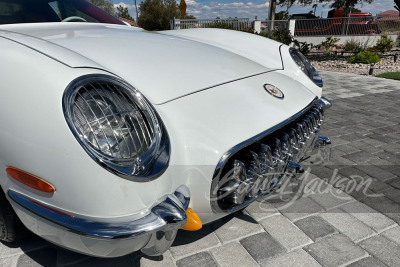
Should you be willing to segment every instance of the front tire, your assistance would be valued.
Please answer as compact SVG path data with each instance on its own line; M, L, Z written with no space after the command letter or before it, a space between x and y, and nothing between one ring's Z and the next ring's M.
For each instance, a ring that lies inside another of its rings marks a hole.
M4 192L0 187L0 240L6 242L12 242L17 241L22 239L28 235L28 231L22 223L11 206L9 202L6 198Z

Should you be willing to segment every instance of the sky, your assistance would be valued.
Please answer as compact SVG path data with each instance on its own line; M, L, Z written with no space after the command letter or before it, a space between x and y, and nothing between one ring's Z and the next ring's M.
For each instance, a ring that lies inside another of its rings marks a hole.
M256 15L258 19L263 20L267 19L270 0L252 0L248 1L234 0L185 0L187 5L187 14L195 16L197 18L209 19L218 17L222 18L233 17L254 19ZM361 5L357 5L356 8L360 9L364 12L369 12L375 15L378 13L388 10L394 10L394 0L375 0L370 4L365 3ZM131 15L135 18L134 0L113 0L114 5L117 6L121 4L127 6ZM307 13L312 9L311 5L305 7L295 3L289 10L289 14L302 13ZM330 9L329 4L318 4L316 12L316 16L326 17L327 13ZM286 10L286 6L283 7L277 6L276 12L282 10ZM141 0L137 0L137 4L140 5ZM177 0L178 4L181 0Z

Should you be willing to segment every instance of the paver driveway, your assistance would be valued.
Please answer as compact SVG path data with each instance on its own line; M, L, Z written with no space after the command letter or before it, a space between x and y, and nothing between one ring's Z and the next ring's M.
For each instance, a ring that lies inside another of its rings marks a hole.
M311 174L305 176L305 196L290 205L275 200L254 203L241 213L225 218L196 232L180 232L172 248L161 257L148 258L138 253L115 259L96 259L58 248L35 236L14 245L0 244L0 266L67 266L71 265L86 266L263 266L400 266L400 86L400 82L361 76L323 72L325 90L323 94L332 100L334 105L327 113L323 133L331 138L333 145L331 161L326 165L311 168Z

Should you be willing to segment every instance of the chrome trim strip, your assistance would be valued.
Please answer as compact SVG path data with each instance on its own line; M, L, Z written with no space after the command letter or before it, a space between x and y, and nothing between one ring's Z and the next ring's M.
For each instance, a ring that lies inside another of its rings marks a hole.
M50 207L25 195L11 189L7 192L9 197L17 204L31 212L51 222L59 225L74 233L85 236L89 236L104 239L124 239L135 238L142 235L151 234L158 231L173 230L179 230L186 222L186 207L191 196L189 190L184 184L176 190L174 194L170 194L161 202L152 208L150 213L139 220L110 223L112 222L103 222L93 221L69 215L67 212ZM183 204L175 194L181 195L185 201Z

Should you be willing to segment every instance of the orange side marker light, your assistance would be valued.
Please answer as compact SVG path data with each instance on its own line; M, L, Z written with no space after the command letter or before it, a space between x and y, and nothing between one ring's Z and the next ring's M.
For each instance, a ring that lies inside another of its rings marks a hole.
M190 231L196 231L201 229L202 227L202 223L198 215L190 208L189 208L186 210L187 222L182 228L182 229Z
M56 190L54 186L41 178L18 169L13 167L9 167L5 169L9 176L22 183L30 187L43 192L50 193L54 193Z

